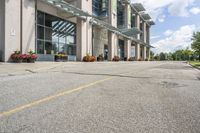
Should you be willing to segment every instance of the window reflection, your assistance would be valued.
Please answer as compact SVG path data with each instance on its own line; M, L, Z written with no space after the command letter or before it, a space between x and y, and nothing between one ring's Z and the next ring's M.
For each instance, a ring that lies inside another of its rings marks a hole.
M72 55L76 55L76 24L73 23L59 18L42 12L38 11L37 32L37 53L40 54L56 54L60 52L67 53L65 54Z

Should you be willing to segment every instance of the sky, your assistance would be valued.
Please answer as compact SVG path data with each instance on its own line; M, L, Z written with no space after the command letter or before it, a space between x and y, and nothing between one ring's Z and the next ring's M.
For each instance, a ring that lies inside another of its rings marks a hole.
M184 49L188 47L190 48L191 46L191 39L194 32L199 31L200 31L200 0L132 0L133 3L142 3L146 9L146 12L149 13L152 18L156 24L156 25L152 26L151 29L151 45L155 47L153 50L155 53L166 52L172 52L179 49Z

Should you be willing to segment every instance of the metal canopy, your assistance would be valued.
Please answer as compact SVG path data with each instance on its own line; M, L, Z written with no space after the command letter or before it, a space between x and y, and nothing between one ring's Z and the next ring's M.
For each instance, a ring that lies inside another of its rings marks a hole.
M122 0L120 1L124 4L130 4L130 0Z
M145 11L145 10L144 6L140 3L135 3L130 5L135 8L137 12Z
M128 36L132 36L142 33L141 31L134 27L130 29L125 29L121 30L122 33Z
M98 19L94 18L93 17L90 21L93 25L97 25L101 27L105 28L110 31L117 34L129 39L139 43L141 41L136 39L137 38L133 38L133 35L138 35L136 34L140 33L138 29L136 28L130 29L128 30L124 29L126 30L121 30L117 28L110 25L110 24ZM132 33L132 34L130 33L131 31ZM128 34L129 33L131 34Z
M56 7L64 11L80 18L85 19L87 18L85 17L92 16L86 12L85 12L78 8L68 3L63 0L42 0L52 6Z
M155 25L155 22L151 20L146 22L150 25Z
M142 13L141 16L142 16L144 20L150 20L151 19L150 15L146 13Z

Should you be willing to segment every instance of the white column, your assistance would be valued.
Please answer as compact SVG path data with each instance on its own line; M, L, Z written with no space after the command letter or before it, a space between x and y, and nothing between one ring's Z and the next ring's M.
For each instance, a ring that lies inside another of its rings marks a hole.
M118 41L118 37L115 33L108 31L108 60L110 60L111 61L115 55L117 55L118 48L117 47ZM117 0L109 0L109 19L108 17L109 22L112 26L117 27Z
M23 17L23 24L22 22L23 28L23 36L22 51L23 53L27 53L30 49L34 51L35 51L35 44L36 46L35 37L35 1L31 1L23 0L23 14L22 19Z
M149 46L147 53L148 55L148 60L150 60L151 59L150 48Z
M76 56L78 61L82 61L83 57L87 54L92 54L92 26L89 22L90 18L88 18L85 20L78 18L77 19L77 49ZM92 1L88 1L82 0L81 1L77 1L77 4L78 8L82 9L84 11L89 12L87 13L92 14Z
M136 50L135 48L136 52L136 60L140 59L140 44L138 42L136 45Z
M143 37L144 43L147 43L147 35L146 22L143 22L142 26L143 24Z
M136 16L136 26L140 31L140 17L137 13ZM138 40L140 40L140 34L138 34L137 37Z
M127 29L131 28L131 9L130 4L126 4L125 7L125 14L124 12L125 16L125 24L126 28L129 28ZM125 58L126 56L128 60L129 59L131 55L131 40L127 39L125 39Z
M145 45L143 48L143 60L147 59L147 54L146 56L147 52L147 49Z
M20 9L21 3L20 5L20 0L7 0L9 1L5 1L5 17L4 15L5 22L4 33L5 43L4 41L5 48L4 46L5 52L4 61L8 61L10 57L10 56L16 49L20 50L20 32L21 34L20 27Z

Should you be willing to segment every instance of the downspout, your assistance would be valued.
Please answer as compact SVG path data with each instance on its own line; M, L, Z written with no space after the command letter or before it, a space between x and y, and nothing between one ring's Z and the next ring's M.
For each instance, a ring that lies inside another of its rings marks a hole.
M22 54L23 52L22 53L23 48L23 0L21 0L20 3L20 50Z

